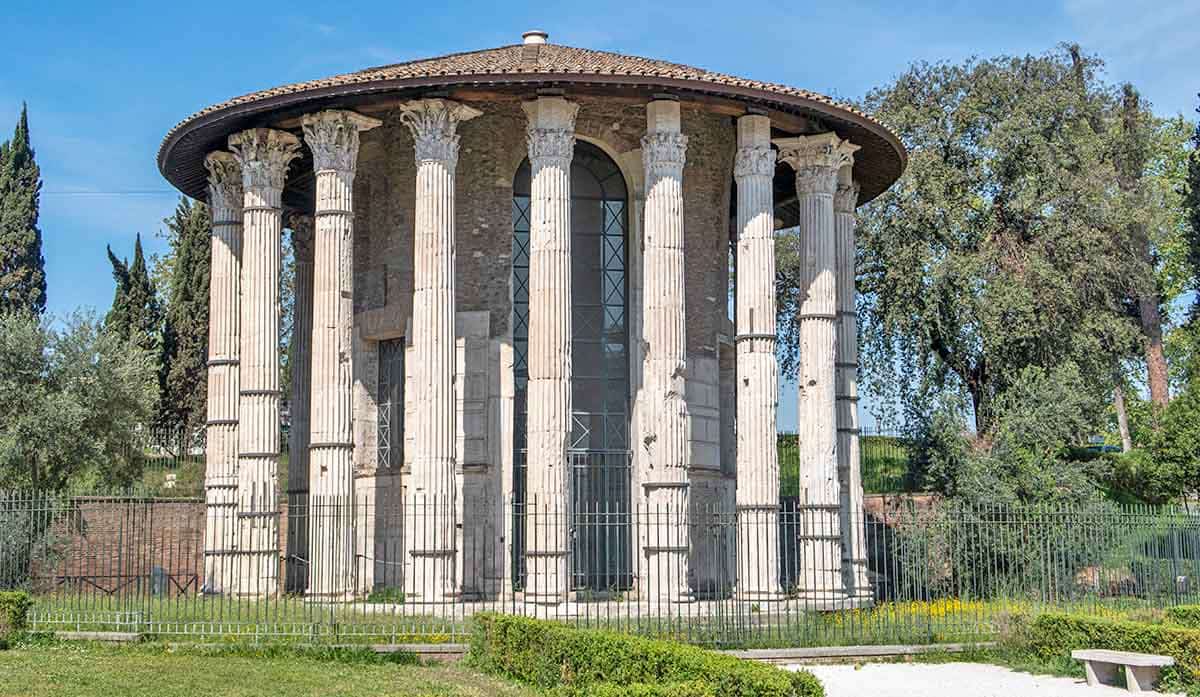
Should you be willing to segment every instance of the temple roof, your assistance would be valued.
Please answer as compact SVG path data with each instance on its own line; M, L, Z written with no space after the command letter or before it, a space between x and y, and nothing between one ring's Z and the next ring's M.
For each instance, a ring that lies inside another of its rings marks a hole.
M652 92L669 92L686 101L690 95L707 95L810 117L862 146L854 172L862 187L861 201L872 199L898 178L906 163L906 152L898 140L886 127L855 108L814 92L784 85L741 78L676 63L609 52L545 43L524 43L375 67L320 79L280 86L247 94L201 110L176 125L165 137L157 158L164 177L190 196L205 198L204 154L214 149L224 149L228 134L250 127L270 125L298 113L347 103L351 109L370 95L427 92L457 87L523 85L531 88L585 85L618 88L639 88Z

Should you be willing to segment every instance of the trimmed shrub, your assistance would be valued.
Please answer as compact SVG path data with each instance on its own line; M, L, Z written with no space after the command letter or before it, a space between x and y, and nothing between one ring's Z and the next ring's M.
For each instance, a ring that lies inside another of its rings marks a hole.
M1165 610L1166 617L1169 622L1184 627L1200 629L1200 605L1182 605L1178 606L1170 607Z
M2 648L17 635L25 631L27 627L28 615L32 602L28 594L22 591L0 591L0 648Z
M563 697L609 697L634 695L642 697L823 697L824 689L814 675L800 670L794 673L691 646L598 630L576 629L563 624L517 616L482 613L474 616L469 658L479 669L545 689L557 688L552 694Z
M1177 661L1177 665L1163 670L1164 681L1192 684L1200 680L1200 630L1164 625L1105 619L1065 614L1050 613L1039 616L1028 628L1027 635L1030 646L1040 657L1047 658L1064 655L1075 649L1105 649L1172 656Z

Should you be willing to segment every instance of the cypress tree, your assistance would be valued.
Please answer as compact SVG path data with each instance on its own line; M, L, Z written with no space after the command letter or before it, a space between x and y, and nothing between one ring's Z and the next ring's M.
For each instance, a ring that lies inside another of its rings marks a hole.
M12 139L0 145L0 312L19 310L43 313L46 302L46 284L41 232L37 225L41 182L40 173L31 144L28 124L27 109L24 104Z
M161 329L161 312L156 293L144 256L139 234L136 238L133 262L129 263L116 257L110 248L106 249L113 268L113 274L116 285L113 304L105 320L106 326L128 341L134 341L141 348L152 351L152 355L157 355Z
M160 412L160 423L173 427L183 427L189 432L197 430L205 419L208 324L208 292L210 268L209 240L211 231L210 215L206 204L181 198L173 215L164 220L171 249L168 269L161 358L160 383L163 406Z

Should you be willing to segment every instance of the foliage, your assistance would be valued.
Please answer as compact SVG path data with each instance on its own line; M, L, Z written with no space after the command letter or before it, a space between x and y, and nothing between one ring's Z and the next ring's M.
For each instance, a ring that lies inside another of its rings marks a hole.
M1167 503L1178 499L1186 494L1200 492L1200 384L1192 382L1165 407L1157 411L1157 428L1135 427L1135 442L1142 445L1128 453L1106 457L1107 470L1104 474L1105 484L1120 498L1133 498L1152 503ZM1148 419L1144 414L1148 409L1143 408L1130 413L1140 415L1132 422L1141 423Z
M1067 614L1047 613L1036 618L1028 629L1028 641L1031 648L1044 659L1062 656L1078 649L1102 649L1154 654L1171 656L1177 661L1175 666L1164 669L1163 680L1167 684L1184 685L1195 683L1200 676L1200 631L1191 629L1146 623L1098 618Z
M1077 502L1092 498L1097 489L1071 447L1085 439L1101 408L1103 396L1087 383L1076 366L1068 361L1050 369L1030 366L1020 370L1008 389L994 400L992 431L977 438L967 433L965 408L952 398L943 401L925 418L918 412L912 420L915 443L911 477L960 501L982 504L1013 504L1037 502Z
M159 386L161 397L158 425L190 433L198 431L204 424L207 392L207 354L209 309L210 245L211 221L207 205L181 197L173 216L164 220L171 253L155 261L155 275L165 275L166 301L159 364Z
M152 413L156 395L153 362L145 349L106 329L92 316L81 312L66 319L64 329L54 330L47 321L29 314L0 315L0 487L61 491L70 484L126 486L141 473L141 454L128 447Z
M33 602L27 593L20 591L0 591L0 648L4 648L7 643L26 630L28 626L28 614Z
M1200 605L1180 605L1166 608L1165 613L1167 620L1171 623L1186 627L1195 629L1200 628Z
M1136 351L1139 331L1127 320L1124 301L1130 281L1124 232L1130 210L1113 185L1118 129L1115 92L1098 78L1101 61L1063 49L1043 55L970 60L962 64L916 64L891 84L868 94L864 106L895 130L909 151L909 166L897 184L861 210L859 280L864 376L868 389L910 404L960 389L968 396L975 424L981 433L990 432L1000 395L1020 380L1026 367L1050 370L1070 360L1087 384L1110 385L1115 361Z
M39 202L42 183L29 135L27 109L24 104L12 139L0 144L0 312L27 311L39 314L44 311L46 300L46 284L41 232L38 226Z
M815 677L804 671L791 673L691 646L597 630L576 629L562 624L522 617L483 613L474 616L469 658L481 669L545 689L563 686L565 695L612 695L607 687L592 687L598 685L650 685L667 686L662 690L643 694L684 696L716 694L729 697L752 697L824 695L823 689ZM698 691L697 682L708 683L712 692Z
M156 356L159 349L162 319L161 310L154 285L150 277L144 256L139 233L136 237L133 262L118 259L109 247L107 251L116 284L113 303L105 319L105 327L123 339L129 341Z

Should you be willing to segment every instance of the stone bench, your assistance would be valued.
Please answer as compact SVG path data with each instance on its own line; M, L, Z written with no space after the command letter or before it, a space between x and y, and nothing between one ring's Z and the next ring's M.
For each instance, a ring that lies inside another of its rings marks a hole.
M1127 690L1131 692L1153 692L1163 667L1175 665L1173 657L1111 650L1092 649L1072 651L1071 657L1084 663L1088 685L1113 684L1116 680L1118 665L1124 668Z

